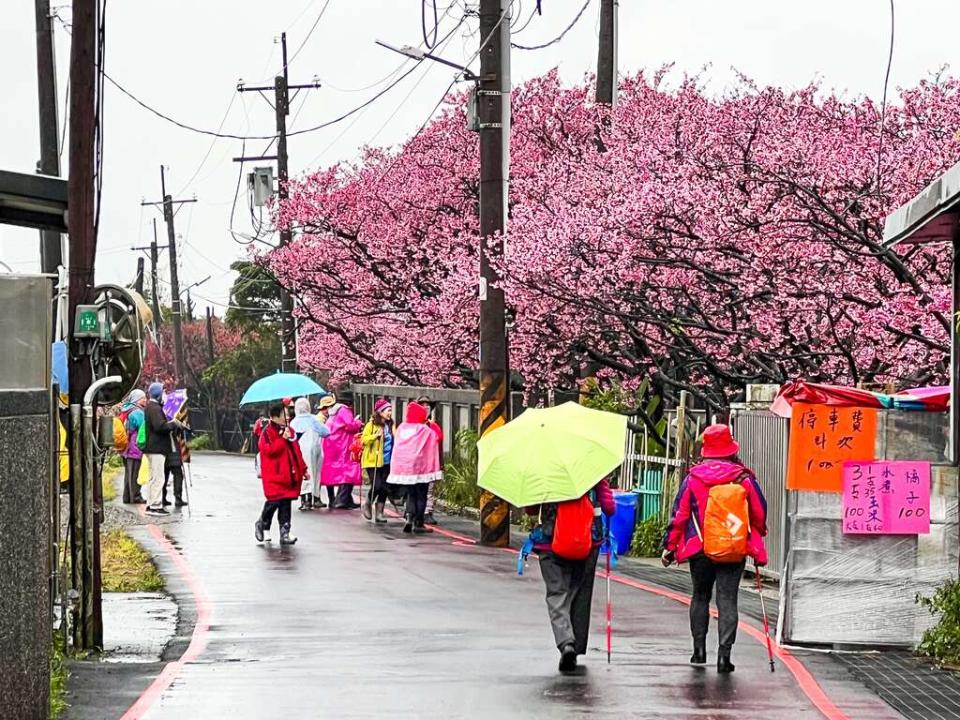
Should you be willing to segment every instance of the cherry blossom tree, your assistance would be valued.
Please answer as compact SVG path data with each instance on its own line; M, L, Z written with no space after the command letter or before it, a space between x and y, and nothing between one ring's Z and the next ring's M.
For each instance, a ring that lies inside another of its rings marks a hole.
M960 158L960 98L956 79L939 77L906 90L884 111L868 98L846 98L814 85L795 91L757 87L744 78L735 89L717 97L691 77L670 90L667 69L652 75L625 78L614 113L593 103L589 83L563 88L554 72L514 90L511 159L510 217L502 276L515 323L510 332L510 362L529 388L575 388L581 365L590 364L604 377L633 388L649 377L655 393L668 399L683 388L717 409L738 396L748 382L782 382L797 376L816 381L927 383L945 380L950 330L949 248L923 245L885 246L882 241L883 218ZM455 95L438 118L398 149L369 149L358 164L341 164L290 183L290 199L277 209L276 220L299 231L295 242L258 259L299 298L301 361L307 368L332 370L335 380L370 379L457 386L474 382L477 357L477 136L466 128L463 95Z

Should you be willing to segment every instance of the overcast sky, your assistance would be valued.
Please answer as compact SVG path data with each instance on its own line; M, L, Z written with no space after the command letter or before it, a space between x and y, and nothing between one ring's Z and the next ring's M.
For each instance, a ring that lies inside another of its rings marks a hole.
M760 83L794 88L819 78L823 86L853 95L881 96L889 41L889 0L807 0L803 3L763 0L620 0L620 73L676 62L676 76L705 69L712 91L722 93L739 70ZM280 67L279 45L273 41L284 29L293 55L328 0L165 0L161 3L115 0L107 4L107 72L146 103L185 123L240 134L268 135L275 128L272 110L257 94L236 94L237 80L269 83ZM232 279L227 266L246 251L228 233L239 168L230 159L242 153L239 140L216 140L183 130L149 114L108 85L106 97L104 197L96 274L98 282L131 282L137 262L129 247L150 241L155 210L140 207L141 199L160 199L159 165L168 166L168 190L180 197L198 197L198 203L184 206L176 221L181 240L181 287L212 276L194 295L200 310L209 302L221 315ZM387 84L374 85L399 67L405 59L373 44L378 37L398 45L421 43L420 0L329 0L329 6L303 49L291 62L291 84L319 77L324 87L300 95L287 124L293 130L320 124L363 102ZM363 145L393 145L416 131L451 80L453 71L432 62L424 65L362 113L325 129L289 140L290 168L293 175L356 157ZM0 28L0 85L3 89L3 110L0 114L0 168L31 172L38 156L33 0L3 0ZM960 4L954 0L898 0L892 87L912 85L946 65L960 65L956 28L960 27ZM599 0L592 0L582 19L558 45L536 52L514 51L512 70L515 84L557 67L565 83L576 83L595 67ZM515 41L532 46L558 35L583 6L583 0L542 0L543 16L534 18ZM37 232L0 225L0 259L21 273L40 270ZM455 61L467 61L478 47L476 18L470 18L451 38L441 55ZM62 108L70 39L59 24L56 36ZM238 232L253 233L243 191L233 225ZM441 24L441 36L456 26L463 13L459 0ZM516 29L527 22L535 0L516 1ZM54 0L67 22L71 16L68 3ZM257 154L265 143L247 142L246 154ZM439 0L442 12L450 0Z

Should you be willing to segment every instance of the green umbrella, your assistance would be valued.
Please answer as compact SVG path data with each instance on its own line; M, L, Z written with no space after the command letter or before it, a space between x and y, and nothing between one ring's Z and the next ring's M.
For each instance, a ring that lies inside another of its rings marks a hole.
M579 498L624 462L627 425L627 418L621 415L590 409L573 402L551 408L527 410L516 419L482 437L478 443L479 458L478 485L515 506L522 507L547 502L557 502Z

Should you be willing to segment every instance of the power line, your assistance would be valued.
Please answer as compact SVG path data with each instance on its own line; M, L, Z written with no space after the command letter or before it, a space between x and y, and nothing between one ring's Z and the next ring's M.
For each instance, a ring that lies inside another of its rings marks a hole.
M885 130L885 119L888 89L894 51L895 33L895 13L894 0L889 0L890 10L890 27L889 50L888 59L884 81L879 134L878 154L877 161L876 177L877 191L880 192L881 168L884 136Z
M527 46L511 43L512 48L520 50L537 50L544 49L560 42L567 34L579 22L592 0L587 0L571 23L564 29L562 33L553 39L543 44L532 46Z
M434 21L434 25L432 31L428 32L427 27L427 0L421 0L421 15L422 35L425 47L429 50L433 50L437 43L439 27L439 21L437 4L437 0L432 0L432 5ZM429 38L432 33L432 40Z
M307 34L304 38L300 45L293 54L286 62L283 69L285 75L289 66L304 48L319 24L331 2L331 0L327 0Z

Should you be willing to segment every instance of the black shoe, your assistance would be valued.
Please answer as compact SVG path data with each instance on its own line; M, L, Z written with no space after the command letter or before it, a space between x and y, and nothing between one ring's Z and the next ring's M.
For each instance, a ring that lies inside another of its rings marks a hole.
M146 500L141 497L137 497L139 498L135 498L132 502L132 504L146 504Z
M413 528L413 533L420 535L425 534L429 534L433 533L433 530L422 525L418 525Z
M702 665L706 664L707 660L706 647L698 645L694 647L694 650L690 660L690 664L697 665Z
M290 525L285 525L281 526L280 533L280 545L292 545L296 544L298 537L291 537L290 532Z
M413 531L413 522L408 519L405 524L403 528L403 533L407 534L411 534Z
M175 507L179 508L188 506L187 502L183 500L178 498L175 502Z
M327 507L326 503L325 503L319 498L315 497L312 502L312 507L316 509L323 509Z
M163 508L152 508L148 507L146 510L146 514L157 516L167 516L171 513Z
M172 503L168 500L164 499L162 505L163 503L163 507L168 507L172 505Z
M438 523L434 516L432 512L426 514L424 518L424 524L429 525L435 526L439 524Z
M577 656L576 651L573 645L567 644L561 650L561 658L559 664L559 671L566 674L574 672L577 667Z
M735 668L730 659L730 651L721 650L718 656L717 667L717 673L730 673L734 672Z
M258 543L264 542L264 529L262 520L258 519L255 523L255 538Z

